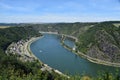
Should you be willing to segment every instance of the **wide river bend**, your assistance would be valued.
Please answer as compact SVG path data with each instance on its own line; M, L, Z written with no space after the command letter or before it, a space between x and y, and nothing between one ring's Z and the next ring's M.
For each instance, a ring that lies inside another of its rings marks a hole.
M85 74L91 76L96 76L96 74L102 71L108 71L114 74L115 74L116 68L114 67L107 66L93 63L87 60L80 57L68 50L63 47L60 43L60 37L58 35L50 34L44 34L44 37L39 39L31 44L30 47L30 48L34 55L44 63L47 64L53 68L58 70L64 73L68 73L72 75L79 74ZM73 42L68 40L67 39L67 44L73 45ZM120 68L117 69L120 70Z

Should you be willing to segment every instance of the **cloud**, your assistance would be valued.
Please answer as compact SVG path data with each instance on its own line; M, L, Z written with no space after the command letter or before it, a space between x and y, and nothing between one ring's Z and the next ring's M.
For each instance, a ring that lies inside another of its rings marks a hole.
M7 9L13 9L13 7L3 3L0 3L0 8Z
M34 8L29 7L25 6L17 6L9 5L4 3L0 3L0 9L7 10L20 11L30 11L34 9Z
M69 1L65 3L64 2L64 7L66 7L70 9L71 7L71 9L80 10L85 10L86 9L86 5L81 3L82 2L73 1Z
M74 1L67 1L63 3L61 3L56 5L56 4L48 6L50 7L46 7L45 6L44 11L49 12L54 12L57 13L55 12L61 13L59 12L65 13L63 12L68 13L75 12L73 13L77 12L76 13L81 11L86 10L86 5L83 5L82 3Z
M120 7L118 1L119 0L86 0L88 1L82 0L74 0L76 1L68 0L64 0L54 1L54 2L47 0L49 1L38 0L38 2L36 2L33 0L24 0L26 1L20 0L14 0L17 2L13 2L8 0L3 0L5 1L0 1L0 22L84 22L84 21L86 22L107 20L115 20L115 19L119 20L120 18ZM29 4L26 4L27 3Z
M76 16L72 15L74 16L70 15L72 16L68 15L54 14L45 14L47 15L38 16L28 15L24 16L26 15L16 16L7 16L3 15L5 16L0 16L0 22L4 22L15 23L28 23L32 22L36 23L45 22L53 22L51 23L56 22L94 22L104 21L108 20L106 21L113 20L120 20L120 17L109 17L105 16L107 17L99 16L89 16L91 15L85 16Z
M89 0L89 4L92 9L95 9L104 13L105 11L105 13L109 13L109 11L113 11L112 12L116 11L116 12L120 10L120 4L119 5L118 1L120 2L120 0L93 0Z

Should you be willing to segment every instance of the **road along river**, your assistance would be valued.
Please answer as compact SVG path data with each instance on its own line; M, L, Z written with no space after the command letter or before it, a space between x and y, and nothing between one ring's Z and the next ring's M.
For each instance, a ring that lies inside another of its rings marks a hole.
M60 37L59 35L51 34L44 34L44 37L39 39L31 44L30 47L30 48L34 55L44 63L47 64L53 68L58 70L64 73L68 73L72 75L79 74L83 74L91 76L96 76L97 74L98 73L102 71L106 71L106 72L108 71L114 74L115 74L116 70L116 69L120 70L120 68L117 68L109 66L102 65L93 63L87 60L82 58L83 57L80 57L68 50L63 47L60 42ZM71 44L73 45L72 41L68 41L70 42L66 42L66 43L71 45Z

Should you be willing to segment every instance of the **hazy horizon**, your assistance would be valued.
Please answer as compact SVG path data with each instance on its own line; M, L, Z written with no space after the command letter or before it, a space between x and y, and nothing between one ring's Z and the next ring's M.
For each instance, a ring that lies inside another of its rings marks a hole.
M57 23L66 22L64 23L73 22L93 22L110 21L119 21L120 19L120 0L84 0L86 1L80 0L48 0L13 0L1 0L0 3L0 23Z

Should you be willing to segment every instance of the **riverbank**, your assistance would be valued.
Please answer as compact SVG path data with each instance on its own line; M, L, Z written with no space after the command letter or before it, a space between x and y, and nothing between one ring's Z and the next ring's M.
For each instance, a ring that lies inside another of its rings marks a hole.
M38 61L36 62L40 63L40 70L44 72L45 71L47 71L51 73L55 73L54 72L58 74L66 77L68 78L70 77L57 70L52 68L46 64L45 64L33 54L30 48L30 45L35 41L39 39L44 37L45 36L41 36L39 37L33 37L28 40L29 39L25 40L20 40L17 42L12 42L8 47L6 51L6 53L9 57L10 54L16 55L16 58L22 61L23 62L31 62Z
M39 33L46 34L53 34L63 36L71 38L75 40L75 42L78 42L78 39L76 37L64 34L60 34L57 32L49 32L39 31Z
M114 63L106 61L101 60L96 58L93 58L89 56L84 54L84 53L74 50L68 46L64 43L64 39L62 42L61 40L61 45L65 48L71 51L77 55L84 58L93 63L105 65L107 66L120 67L120 63ZM75 43L76 42L79 40L77 39L76 38L67 36L67 37L71 38L76 39ZM65 34L64 36L66 36Z
M116 67L120 67L120 63L116 63L105 61L95 58L90 57L90 56L84 54L84 53L77 51L79 50L74 50L69 47L63 43L65 42L63 41L61 41L61 45L65 48L80 56L81 57L82 57L93 63L105 65L110 66ZM78 39L76 37L67 35L65 34L60 34L52 32L47 32L47 34L53 34L67 37L71 38L75 40L75 42L78 42ZM44 33L46 33L45 31ZM63 40L64 40L64 39L63 38Z
M108 66L119 67L120 67L120 63L114 63L106 61L101 60L96 58L93 58L84 54L84 53L78 51L77 53L80 57L81 56L86 59L90 61L91 62L104 65Z
M34 55L30 49L30 47L31 43L32 43L37 40L44 37L43 35L42 37L32 38L28 41L26 45L27 45L26 51L27 50L28 51L30 55L39 61L42 65L42 66L41 70L44 71L48 71L51 72L49 73L54 72L60 75L70 78L70 77L64 74L58 70L54 69L46 64L45 64Z
M32 38L27 42L26 43L25 49L27 53L28 51L28 55L29 54L36 59L39 60L40 63L43 63L31 52L30 47L30 45L35 41L43 37L44 36L40 37L34 37Z

